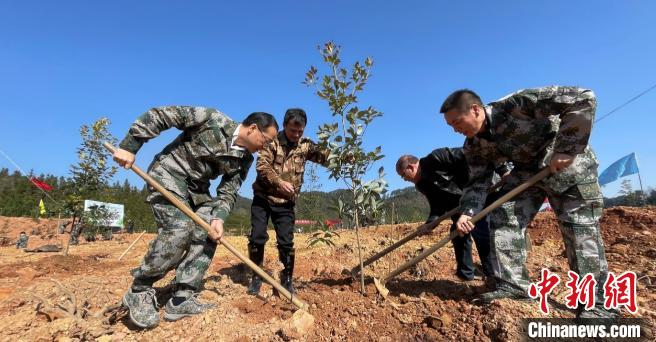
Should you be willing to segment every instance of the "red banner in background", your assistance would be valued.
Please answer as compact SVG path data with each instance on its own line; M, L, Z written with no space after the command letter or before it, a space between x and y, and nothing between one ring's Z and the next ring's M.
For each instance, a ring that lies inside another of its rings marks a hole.
M39 180L34 177L31 177L30 180L34 185L41 189L45 191L50 191L54 188L53 187L44 182Z

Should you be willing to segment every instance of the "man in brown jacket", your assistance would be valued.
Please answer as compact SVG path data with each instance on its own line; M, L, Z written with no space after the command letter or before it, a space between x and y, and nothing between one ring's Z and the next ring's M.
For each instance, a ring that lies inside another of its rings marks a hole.
M294 108L286 111L284 119L283 130L278 133L277 140L265 147L259 154L256 165L257 177L253 184L254 196L251 208L251 230L249 238L249 257L255 263L261 266L264 258L264 246L268 239L267 226L270 217L275 229L280 260L284 267L280 275L280 280L283 286L292 293L295 292L292 282L292 277L295 257L293 243L293 231L295 219L294 206L302 185L305 164L307 160L320 164L325 165L329 152L322 149L308 138L302 137L307 121L306 113L301 109ZM255 296L259 293L262 281L258 275L254 274L247 292Z

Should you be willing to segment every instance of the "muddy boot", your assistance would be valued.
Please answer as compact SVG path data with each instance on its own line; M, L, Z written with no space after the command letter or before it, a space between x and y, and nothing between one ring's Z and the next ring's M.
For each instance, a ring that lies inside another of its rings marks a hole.
M129 311L129 316L132 322L137 326L141 328L152 328L158 325L159 319L159 314L157 308L156 292L152 288L139 292L135 292L131 287L130 290L124 295L122 300L123 304Z
M293 272L295 259L295 255L294 248L290 250L284 250L286 251L279 250L279 254L280 260L283 264L284 268L280 274L280 281L282 286L286 289L292 294L295 294L296 292L294 288L292 280L293 278Z
M523 291L505 283L506 282L499 281L495 290L488 292L484 293L477 299L474 301L486 304L488 304L498 299L509 299L523 301L531 301L532 299L525 293Z
M249 245L249 256L250 260L260 267L262 267L264 255L264 245ZM262 284L262 278L253 271L252 278L248 288L247 293L251 295L258 295Z
M164 319L167 321L175 321L180 319L186 317L202 313L215 307L215 304L203 303L197 298L197 293L186 298L184 297L172 297L167 303L165 307L165 312Z

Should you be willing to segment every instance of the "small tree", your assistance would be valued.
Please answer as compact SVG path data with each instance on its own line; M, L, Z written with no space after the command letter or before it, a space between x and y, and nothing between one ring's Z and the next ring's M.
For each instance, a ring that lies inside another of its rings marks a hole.
M72 181L68 186L64 207L73 217L80 216L83 208L82 203L84 198L95 195L106 187L109 181L117 171L117 167L110 164L111 154L103 147L102 142L107 141L115 145L117 140L109 133L108 128L110 121L106 118L100 118L90 126L84 125L80 126L80 133L82 141L77 150L78 158L78 162L70 167L70 172L72 175Z
M318 141L321 146L330 150L328 158L328 167L330 178L343 181L350 193L349 198L340 199L340 213L344 213L353 222L356 233L359 263L362 271L362 260L359 227L363 218L373 217L379 208L381 195L386 191L387 183L383 178L384 172L382 166L378 171L378 177L365 183L362 179L373 166L375 162L383 158L380 146L369 152L364 149L364 135L367 128L375 118L382 116L382 113L370 106L363 110L357 106L358 96L369 79L374 61L368 57L362 62L356 60L350 71L341 66L340 52L341 48L332 42L328 42L318 49L328 67L328 72L322 76L318 76L318 69L313 66L307 72L303 83L309 86L316 85L318 89L316 93L320 98L326 101L336 122L320 125L318 132ZM364 273L361 271L361 290L364 295Z
M316 244L322 243L330 247L335 247L336 245L332 238L338 238L341 236L335 231L331 230L329 226L325 225L322 221L317 223L318 229L311 236L307 241L308 247L312 247Z
M296 209L297 217L304 219L316 221L321 221L323 218L323 206L321 202L321 196L318 192L320 191L321 187L317 173L317 165L309 162L305 169L304 176L304 181L300 195L296 203ZM310 227L311 230L314 227Z

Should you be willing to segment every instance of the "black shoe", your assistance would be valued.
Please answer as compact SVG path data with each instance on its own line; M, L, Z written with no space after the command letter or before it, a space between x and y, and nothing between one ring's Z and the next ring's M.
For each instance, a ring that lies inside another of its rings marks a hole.
M249 256L250 260L260 267L262 266L264 257L264 245L249 244ZM252 278L248 288L247 293L251 295L258 295L262 284L262 280L260 276L253 272Z
M471 276L466 276L459 272L456 272L455 274L460 280L465 281L481 280L482 278L483 277L475 275Z
M258 295L260 291L262 283L262 281L261 277L256 274L253 274L251 281L247 290L248 295Z
M281 272L280 276L281 284L284 288L292 294L296 294L296 291L293 285L292 276L291 274L284 274L284 272Z

